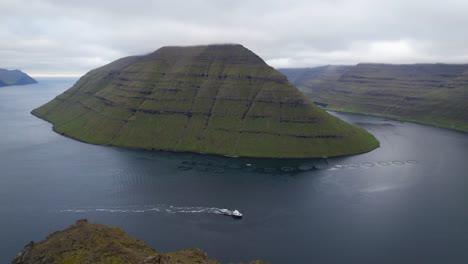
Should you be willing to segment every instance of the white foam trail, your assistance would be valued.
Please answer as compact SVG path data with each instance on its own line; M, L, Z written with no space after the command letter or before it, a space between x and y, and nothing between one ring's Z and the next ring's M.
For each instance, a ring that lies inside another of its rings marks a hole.
M228 209L217 208L213 207L181 207L162 205L145 205L141 206L131 206L113 207L103 208L105 207L93 208L83 208L69 209L59 210L59 212L66 213L88 213L92 212L105 213L143 213L162 212L175 214L178 213L195 213L218 214L224 214Z

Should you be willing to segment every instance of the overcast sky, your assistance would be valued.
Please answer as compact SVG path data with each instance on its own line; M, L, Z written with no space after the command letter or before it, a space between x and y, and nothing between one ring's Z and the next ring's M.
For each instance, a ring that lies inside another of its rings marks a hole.
M331 64L354 64L360 62L412 63L427 62L468 63L468 0L305 0L301 1L251 0L198 0L188 1L168 0L162 1L140 0L125 1L113 0L81 0L77 1L55 0L0 0L0 68L19 69L36 76L45 75L81 75L92 69L124 56L149 53L165 45L189 45L219 43L239 43L252 50L273 67L307 67Z

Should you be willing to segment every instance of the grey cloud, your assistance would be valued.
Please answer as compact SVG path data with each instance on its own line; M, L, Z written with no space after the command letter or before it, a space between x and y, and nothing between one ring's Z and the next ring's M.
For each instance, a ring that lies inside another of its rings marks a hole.
M468 25L468 17L464 13L468 8L468 1L450 0L446 1L422 0L407 1L399 0L350 0L288 1L271 0L247 1L208 0L190 1L148 1L144 0L126 1L95 0L69 1L50 0L36 1L0 1L1 14L0 21L0 68L18 68L34 74L81 74L123 56L149 53L165 45L189 45L230 42L242 44L257 53L274 67L299 67L332 64L353 64L364 61L397 63L440 62L468 63L468 35L463 33Z

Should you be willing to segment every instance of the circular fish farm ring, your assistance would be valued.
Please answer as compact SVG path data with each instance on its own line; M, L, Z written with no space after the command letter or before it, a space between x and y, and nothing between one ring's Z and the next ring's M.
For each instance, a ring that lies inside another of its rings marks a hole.
M406 162L410 164L418 164L419 162L415 160L407 160Z
M347 167L354 167L355 168L360 166L357 164L352 163L347 165L349 166Z
M392 163L396 165L401 165L399 166L404 165L404 162L398 161L397 161L392 161Z
M302 171L306 171L314 169L314 166L304 165L300 165L302 166L298 166L298 170Z
M372 163L368 162L364 162L363 161L362 166L368 167L372 167L375 165Z
M280 169L284 172L290 172L295 170L293 167L285 166Z
M388 162L382 161L378 161L380 162L376 162L380 165L385 166L389 166L390 164Z

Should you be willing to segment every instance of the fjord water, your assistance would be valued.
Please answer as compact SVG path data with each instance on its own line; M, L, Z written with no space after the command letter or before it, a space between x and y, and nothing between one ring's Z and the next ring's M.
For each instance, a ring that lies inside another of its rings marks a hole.
M51 232L65 228L82 217L103 224L120 226L131 235L144 241L159 251L171 251L198 246L212 257L224 262L260 259L274 263L462 263L468 260L468 135L442 129L362 115L333 113L346 121L360 125L375 135L381 143L381 147L367 154L321 160L272 160L217 157L197 154L152 152L86 144L59 135L52 131L50 124L31 115L30 111L72 86L76 79L52 79L38 78L39 85L0 87L0 263L8 263L30 240L41 241ZM221 208L238 209L245 215L240 221L217 213Z

